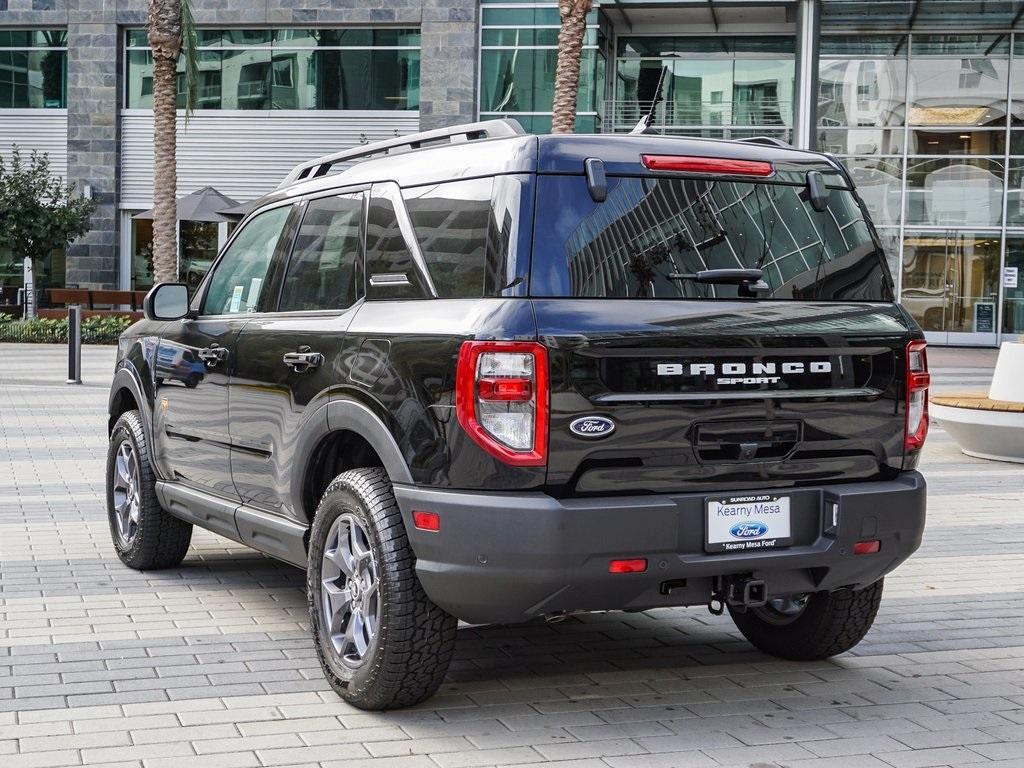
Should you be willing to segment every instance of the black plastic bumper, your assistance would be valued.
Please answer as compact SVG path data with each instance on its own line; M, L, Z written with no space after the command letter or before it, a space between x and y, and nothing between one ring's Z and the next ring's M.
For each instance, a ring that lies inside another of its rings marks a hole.
M557 500L544 494L462 492L404 485L394 487L417 559L417 573L430 599L452 614L472 623L518 622L539 615L578 610L641 610L661 606L706 604L712 594L714 576L748 576L765 581L768 596L867 586L894 569L919 547L925 521L926 487L921 474L908 471L895 480L828 485L790 490L793 544L786 548L737 553L705 553L705 499L730 492ZM648 566L644 573L609 574L610 559L647 558ZM425 532L412 525L413 510L439 513L440 532ZM875 554L852 554L855 541L880 539L881 549ZM832 528L834 505L838 505L838 525Z

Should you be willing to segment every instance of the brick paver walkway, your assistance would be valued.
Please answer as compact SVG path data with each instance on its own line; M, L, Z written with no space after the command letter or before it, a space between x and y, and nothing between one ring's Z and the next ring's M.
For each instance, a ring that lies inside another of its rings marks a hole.
M302 573L198 529L190 555L180 569L140 574L124 568L113 554L102 502L105 410L112 349L86 348L85 387L66 387L62 348L0 345L0 768L93 765L153 768L236 768L301 765L442 768L549 763L567 768L677 768L727 765L906 768L919 766L1024 765L1024 527L1021 522L1024 467L964 458L940 429L932 430L924 466L931 488L929 526L921 552L888 580L879 621L855 652L828 662L803 664L775 661L750 649L728 620L699 609L594 615L554 624L462 629L456 662L441 695L417 709L385 714L366 714L341 703L324 683L307 636ZM938 383L964 385L954 356L944 355Z

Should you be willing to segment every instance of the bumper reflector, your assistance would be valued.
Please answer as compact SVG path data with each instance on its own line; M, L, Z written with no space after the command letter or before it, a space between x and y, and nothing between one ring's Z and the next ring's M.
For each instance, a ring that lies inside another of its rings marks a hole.
M872 554L880 551L880 540L867 540L865 541L856 542L853 546L853 554L857 555L864 554Z
M413 511L412 515L415 528L420 530L436 532L440 530L440 519L438 513L421 511Z
M647 568L647 560L643 558L638 559L623 559L610 561L608 569L609 573L615 574L628 573L638 573L645 572Z

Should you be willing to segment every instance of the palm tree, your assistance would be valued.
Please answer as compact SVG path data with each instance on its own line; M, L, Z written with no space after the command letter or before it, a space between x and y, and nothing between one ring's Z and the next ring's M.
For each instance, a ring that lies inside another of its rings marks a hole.
M580 73L581 58L586 26L586 18L592 7L593 0L559 0L559 10L561 25L558 40L558 51L554 91L552 125L552 133L570 133L574 131L576 116L576 105Z
M176 126L178 85L177 66L179 55L184 55L186 78L186 117L191 113L197 78L197 60L195 32L188 0L148 0L147 35L153 58L154 167L153 202L153 266L155 283L177 280L176 143Z

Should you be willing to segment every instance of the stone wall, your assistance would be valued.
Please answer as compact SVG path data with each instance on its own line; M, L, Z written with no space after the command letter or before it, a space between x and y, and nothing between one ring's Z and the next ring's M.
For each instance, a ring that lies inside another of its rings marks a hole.
M67 284L94 287L117 287L119 260L119 113L123 100L122 65L122 28L145 24L146 0L0 0L0 26L68 27L68 179L82 189L87 185L98 204L91 232L69 248L66 276ZM420 111L422 128L427 129L469 121L476 115L477 27L477 0L374 0L372 5L363 0L271 0L254 4L251 0L192 0L195 19L200 26L279 26L368 24L420 26L422 33Z

